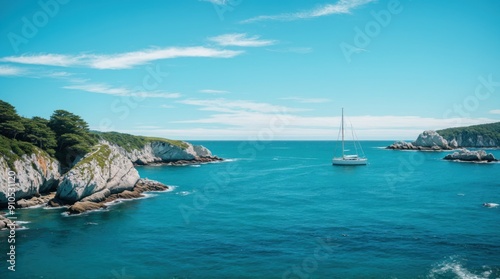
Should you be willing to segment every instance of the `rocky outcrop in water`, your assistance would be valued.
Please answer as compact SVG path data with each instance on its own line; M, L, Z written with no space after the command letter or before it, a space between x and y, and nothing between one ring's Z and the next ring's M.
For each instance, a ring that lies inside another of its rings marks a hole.
M21 227L18 225L10 219L0 214L0 230L7 229L17 229Z
M415 141L411 143L406 142L402 141L398 141L391 145L386 148L388 149L411 150L427 150L432 151L449 150L453 149L457 147L455 142L450 143L436 132L429 130L421 133Z
M69 214L80 214L89 211L107 208L108 204L115 201L119 199L123 200L139 198L144 196L143 193L153 191L164 191L169 189L169 187L157 181L146 179L139 179L131 190L126 190L122 192L106 196L101 193L98 195L95 194L86 198L81 201L75 203L69 207Z
M444 158L446 160L455 160L473 162L493 162L498 160L491 153L487 154L484 150L472 151L470 151L466 149L461 149L451 154L446 155Z
M51 193L41 195L37 194L31 198L25 199L21 199L16 202L17 207L21 208L25 208L37 206L41 206L45 205L51 200L55 197L55 192L51 192Z
M37 149L36 152L29 155L24 155L14 161L12 171L15 171L16 187L16 200L25 198L29 198L40 193L48 192L56 188L61 175L59 162L51 157L43 151ZM8 180L10 167L8 165L4 157L0 155L0 178L1 182L0 187L0 204L7 204L7 192L9 185Z
M429 131L425 131L419 135L417 139L413 144L413 145L426 148L448 150L453 148L449 146L448 141L438 134L436 131L428 130Z
M63 176L57 190L57 198L66 202L71 203L82 200L82 199L107 189L111 194L122 192L122 191L132 189L139 179L139 174L129 159L121 154L116 147L102 142L100 145L96 146L96 150L88 154Z

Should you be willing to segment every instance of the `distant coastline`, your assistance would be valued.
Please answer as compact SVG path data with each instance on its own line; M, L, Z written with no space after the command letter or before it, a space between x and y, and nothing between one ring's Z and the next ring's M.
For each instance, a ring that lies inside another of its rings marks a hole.
M483 149L495 149L500 148L500 122L495 123L456 128L452 128L436 131L427 130L421 133L416 140L412 142L396 141L385 149L400 150L435 151L442 151L457 150L456 152L446 155L443 160L470 162L494 162L499 161L490 153L486 153ZM466 148L480 149L471 151Z
M450 128L436 131L428 130L421 133L416 140L412 142L398 141L387 147L387 149L406 150L419 150L424 151L428 150L433 151L451 150L465 148L500 148L500 122L485 124L456 128Z

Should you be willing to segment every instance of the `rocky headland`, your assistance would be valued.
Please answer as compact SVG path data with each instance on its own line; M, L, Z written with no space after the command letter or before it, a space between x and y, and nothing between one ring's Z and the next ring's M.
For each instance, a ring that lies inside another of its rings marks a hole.
M387 149L404 150L438 151L459 149L462 148L495 148L500 147L500 122L495 123L456 128L452 128L435 131L430 130L422 132L415 141L411 142L398 141L387 147Z
M138 136L114 132L105 132L91 131L87 122L79 116L64 110L55 110L49 119L38 117L27 118L20 116L11 104L0 100L0 209L7 208L11 213L13 209L40 206L65 207L71 215L106 207L110 203L118 199L131 199L143 197L146 191L164 191L170 188L159 182L140 178L135 166L142 165L183 165L207 163L222 160L205 147L182 141L162 138ZM10 224L7 219L1 217L0 226L4 227Z
M0 156L0 173L2 181L0 188L0 206L6 207L8 203L8 184L9 170L13 170L15 174L15 207L22 208L37 206L67 207L70 214L76 214L91 210L106 208L108 204L118 199L130 199L143 197L143 193L149 191L164 191L170 188L159 182L140 178L135 165L182 165L206 163L223 160L215 156L207 148L190 144L186 142L170 142L166 140L159 139L148 141L140 148L127 148L117 143L101 139L92 149L91 151L78 160L67 171L62 171L61 164L42 150L35 148L36 152L24 155L12 162L8 162L4 156Z

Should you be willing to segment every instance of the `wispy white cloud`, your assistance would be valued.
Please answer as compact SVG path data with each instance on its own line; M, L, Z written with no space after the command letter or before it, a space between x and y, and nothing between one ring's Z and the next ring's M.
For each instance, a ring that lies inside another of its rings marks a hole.
M354 9L361 6L376 0L341 0L334 4L329 4L323 5L313 9L305 11L301 11L293 13L286 13L275 15L265 15L257 16L243 21L240 23L249 23L261 21L291 21L314 18L336 14L348 14Z
M24 74L27 72L23 69L18 67L7 65L0 65L0 76L19 76Z
M290 48L274 49L265 49L272 52L288 53L292 53L305 54L310 53L314 50L310 47L288 47Z
M185 139L212 139L216 140L227 139L245 140L250 139L277 139L337 140L340 118L319 118L323 121L322 125L309 125L319 119L314 117L305 117L297 118L292 115L283 114L265 115L259 114L257 115L250 115L246 118L240 117L235 121L228 124L219 117L220 121L180 122L185 127L176 129L148 129L120 131L135 134ZM360 139L369 140L414 140L422 131L430 129L440 129L448 127L449 123L442 119L409 117L419 124L415 128L410 125L389 127L392 119L398 124L400 116L363 116L358 119L352 118L352 122ZM493 121L490 119L460 119L463 126L488 123ZM387 125L377 125L377 121L381 118L388 122ZM197 125L192 127L187 125L197 123L206 124L206 127ZM359 121L363 121L369 125L364 125ZM300 120L299 124L294 122ZM407 117L401 117L407 120Z
M192 47L180 48L172 47L170 48L145 50L114 55L106 55L96 56L90 60L89 65L94 68L101 69L121 69L132 68L133 66L145 64L156 60L169 59L183 57L201 57L224 58L230 58L238 55L242 53L242 51L222 50L204 47Z
M325 98L310 98L292 97L288 97L284 98L281 98L281 100L288 100L295 101L301 103L324 103L329 102L332 100Z
M490 110L489 113L492 114L500 114L500 109L496 109L494 110Z
M272 40L263 40L259 38L261 37L256 35L254 36L249 36L245 33L233 33L229 34L225 34L209 38L209 40L218 44L222 46L228 46L251 47L260 47L272 45L276 44L276 41Z
M212 112L199 118L173 122L196 126L205 133L183 130L182 138L202 138L208 135L216 135L220 138L229 138L242 139L256 137L264 132L271 133L274 139L336 139L341 119L341 116L305 116L300 113L307 110L299 108L293 108L267 103L262 103L245 100L229 100L225 99L207 100L199 100L190 99L177 102L198 107L200 110ZM452 118L448 119L413 116L407 116L385 115L381 116L367 115L346 117L348 125L352 124L356 129L358 136L362 139L415 139L422 131L431 129L436 130L446 128L495 122L495 119L483 118Z
M128 89L124 88L115 88L103 83L92 83L90 84L78 84L65 86L62 88L67 89L68 89L84 91L93 93L106 94L112 95L125 96L129 94L130 93Z
M9 65L0 65L0 76L20 76L30 78L48 78L63 79L67 79L73 75L72 73L64 71L53 71L42 69L36 68L38 67L33 68L27 67L21 67Z
M290 108L288 107L266 103L250 101L246 100L229 100L222 98L217 99L212 99L208 100L200 99L189 99L178 101L179 103L201 107L200 110L209 111L228 113L236 114L237 113L281 113L285 111L290 112L305 111L302 109Z
M75 74L64 71L57 71L53 72L50 72L46 74L47 77L60 78L66 78L74 75Z
M113 87L107 84L103 83L86 83L82 84L75 84L62 87L67 89L83 91L92 93L112 95L121 96L134 96L142 98L177 98L181 97L181 93L171 93L156 91L142 91L144 92L133 91L127 88L123 87Z
M28 55L16 56L11 56L0 58L0 61L4 62L8 62L21 64L40 65L44 65L66 67L71 66L79 64L84 60L88 58L88 55L77 55L75 56L71 55L49 54L26 54Z
M205 89L201 90L199 90L200 93L213 94L225 94L230 93L229 91L221 90Z
M146 64L158 60L186 57L224 58L230 58L241 54L244 51L239 51L219 49L197 46L199 47L178 47L154 48L137 51L106 55L87 54L73 55L47 54L33 54L18 56L11 56L0 58L0 62L6 62L24 64L53 66L68 67L86 67L98 69L128 69L140 65Z

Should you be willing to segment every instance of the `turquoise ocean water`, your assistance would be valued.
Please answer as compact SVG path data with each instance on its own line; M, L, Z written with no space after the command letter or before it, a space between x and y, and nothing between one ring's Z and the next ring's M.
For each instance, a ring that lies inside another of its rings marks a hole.
M199 142L229 161L198 166L170 167L138 167L141 175L176 187L170 192L152 193L148 198L118 203L107 210L69 217L62 215L63 209L17 209L18 220L25 221L25 229L16 232L16 272L7 271L7 231L0 232L0 278L295 278L500 278L500 208L486 208L481 205L486 202L500 203L500 164L479 164L441 161L446 152L420 152L383 150L390 142L361 142L370 165L359 167L337 167L330 165L335 143L303 141L249 142L223 142ZM500 150L490 150L499 158Z

